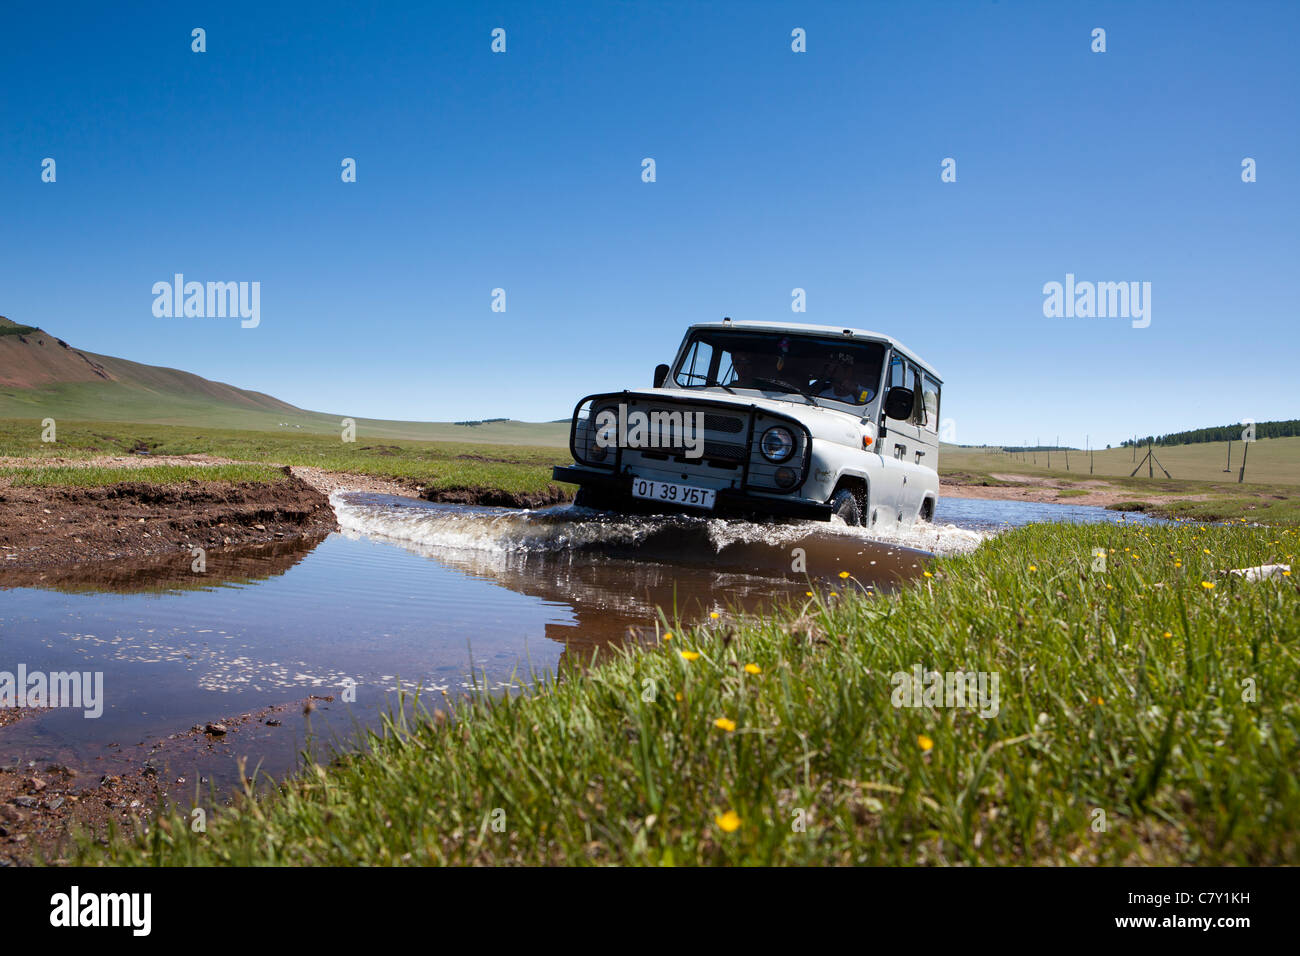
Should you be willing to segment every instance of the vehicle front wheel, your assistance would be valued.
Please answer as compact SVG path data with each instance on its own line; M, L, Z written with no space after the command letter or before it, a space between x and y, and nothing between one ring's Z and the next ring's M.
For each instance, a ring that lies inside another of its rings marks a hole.
M838 491L832 496L830 503L832 514L839 517L847 526L862 526L861 512L856 498L850 489L844 488Z

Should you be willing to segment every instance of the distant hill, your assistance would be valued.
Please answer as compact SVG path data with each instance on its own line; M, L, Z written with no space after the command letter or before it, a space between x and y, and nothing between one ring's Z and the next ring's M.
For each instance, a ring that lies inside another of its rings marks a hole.
M337 432L346 413L333 414L304 410L261 392L243 389L186 372L80 350L38 327L20 324L0 315L0 418L127 422L187 425L214 428ZM408 422L365 419L355 417L359 437L392 438L562 446L567 445L568 423L529 423L503 419L480 423Z

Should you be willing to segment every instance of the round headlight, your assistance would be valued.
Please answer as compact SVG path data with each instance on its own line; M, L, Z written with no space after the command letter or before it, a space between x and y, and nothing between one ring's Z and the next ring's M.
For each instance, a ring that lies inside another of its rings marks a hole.
M760 449L764 457L773 462L779 462L784 461L792 455L795 447L794 437L788 429L781 427L775 427L766 431L763 435L760 442Z

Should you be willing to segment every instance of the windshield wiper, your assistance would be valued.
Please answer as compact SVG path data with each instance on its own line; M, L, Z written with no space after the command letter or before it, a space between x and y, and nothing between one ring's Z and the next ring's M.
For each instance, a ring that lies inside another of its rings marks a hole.
M761 377L755 377L752 381L769 383L784 389L789 393L798 394L807 399L809 403L815 407L821 407L812 395L799 389L787 382L779 380Z

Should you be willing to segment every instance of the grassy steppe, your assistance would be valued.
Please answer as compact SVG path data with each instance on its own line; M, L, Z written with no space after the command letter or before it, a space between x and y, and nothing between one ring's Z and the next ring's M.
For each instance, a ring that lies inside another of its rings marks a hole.
M111 382L72 382L30 389L0 388L0 418L24 420L36 431L44 418L54 418L62 428L90 421L111 422L120 427L138 423L217 429L242 429L285 433L304 432L338 437L344 414L335 415L289 408L268 410L219 403L204 394L152 388L133 383ZM567 447L569 423L505 421L461 426L450 422L411 422L355 418L359 440L374 439L477 442Z
M1245 483L1237 483L1243 443L1233 442L1233 472L1224 474L1226 443L1205 443L1156 448L1156 456L1173 477L1168 479L1157 466L1149 479L1145 465L1133 478L1128 476L1135 466L1130 448L1095 452L1094 474L1090 474L1087 454L1071 452L1067 471L1064 452L1053 452L1049 460L1046 452L1008 454L994 448L966 448L944 445L940 457L941 476L989 486L1010 486L1018 483L997 476L1016 475L1049 479L1064 490L1057 497L1078 496L1089 486L1070 488L1091 481L1104 481L1111 490L1133 493L1133 500L1115 505L1121 510L1143 510L1164 516L1206 521L1245 516L1262 523L1300 525L1300 438L1263 439L1250 444ZM1152 504L1143 504L1147 496L1175 496L1179 498ZM1139 449L1137 457L1140 461L1146 449Z
M70 422L58 425L56 443L42 443L38 425L30 420L0 420L0 456L31 459L34 465L47 458L84 458L145 452L151 455L184 455L203 454L246 461L317 467L337 471L415 482L432 489L491 488L514 494L540 494L551 485L551 466L571 461L566 449L543 446L486 444L477 441L433 442L374 438L358 423L355 442L341 442L340 433L318 434L297 430L276 432L110 422ZM146 480L134 469L119 469L121 480Z
M867 597L851 582L765 617L723 618L698 628L676 628L655 648L613 652L597 666L511 697L462 699L450 717L394 727L368 741L373 750L309 768L265 798L242 797L194 834L185 816L164 814L147 836L116 835L106 847L87 843L74 855L76 863L308 865L434 863L848 864L1300 863L1300 605L1293 576L1253 583L1217 571L1294 559L1297 532L1239 526L1037 526L1006 532L970 555L935 561L929 575L891 597ZM992 672L1000 677L1000 710L988 720L963 707L893 707L891 674L925 669ZM1106 570L1094 570L1094 548L1106 548Z
M1070 470L1065 469L1065 452L1052 451L1049 470L1047 452L1006 453L994 448L943 445L939 458L945 470L984 473L1040 474L1073 479L1128 477L1147 452L1145 447L1138 448L1135 463L1132 448L1097 450L1093 454L1094 474L1089 475L1089 457L1085 452L1072 450L1069 455ZM1176 481L1185 480L1235 484L1242 461L1243 443L1235 440L1232 444L1232 468L1230 473L1224 473L1227 456L1227 443L1201 443L1155 448L1155 456ZM1246 465L1246 481L1250 483L1300 485L1300 437L1261 439L1250 444ZM1143 464L1134 482L1148 483L1147 466ZM1161 468L1153 468L1155 479L1165 480Z

